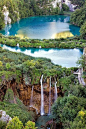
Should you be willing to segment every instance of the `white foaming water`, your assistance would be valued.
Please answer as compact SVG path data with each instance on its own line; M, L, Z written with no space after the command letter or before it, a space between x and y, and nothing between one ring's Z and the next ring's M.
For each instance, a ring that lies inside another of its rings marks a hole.
M55 102L57 99L57 85L56 87L57 81L55 84Z
M33 105L33 92L34 86L32 86L31 96L30 103L30 107L34 106Z
M49 97L49 114L47 115L50 115L51 105L51 76L50 78L50 86Z
M41 115L44 115L44 99L43 90L43 86L42 82L43 78L43 74L41 77L40 83L41 81Z

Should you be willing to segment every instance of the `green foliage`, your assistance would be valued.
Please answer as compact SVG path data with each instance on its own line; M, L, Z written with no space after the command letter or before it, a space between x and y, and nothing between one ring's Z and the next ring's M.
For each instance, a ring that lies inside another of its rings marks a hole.
M6 6L9 11L9 16L12 20L12 22L14 22L18 20L19 18L23 18L36 15L38 16L39 15L50 15L54 14L54 15L59 13L59 6L54 9L51 4L51 1L54 1L52 0L48 3L47 1L43 0L38 1L32 0L20 0L22 1L18 0L8 0L10 1L6 0L0 0L0 8L1 6L0 15L0 29L3 27L4 23L4 19L2 14L1 11L2 10L4 5Z
M64 13L62 8L61 11L58 13L61 15L65 14Z
M40 45L42 48L82 48L86 46L85 42L86 42L84 39L82 39L78 36L73 37L64 39L47 39L45 40L46 39L42 40L38 39L40 40L36 39L21 39L21 40L18 38L14 36L12 36L6 37L1 35L0 38L0 40L1 44L5 44L11 46L16 46L18 42L19 44L19 46L24 49L24 47L26 48L30 47L39 48ZM15 59L16 61L16 56ZM12 61L12 58L11 59Z
M86 19L86 6L82 7L84 8L78 9L71 15L70 22L73 24L81 27L84 23Z
M86 21L81 27L80 32L81 38L86 39Z
M20 121L18 117L15 117L10 121L9 122L7 125L6 129L23 129L23 125L21 121Z
M35 122L29 121L25 124L25 128L23 129L37 129L37 127L35 127Z
M0 102L0 110L4 109L2 110L6 111L7 114L12 118L16 116L20 119L20 122L21 120L24 126L25 124L28 120L34 120L34 113L32 112L28 112L28 110L21 101L17 98L16 97L17 104L11 103L4 101L5 102ZM10 94L9 93L9 95L10 95Z
M10 80L14 77L15 79L16 75L14 72L8 71L0 71L0 83L2 83L2 81L6 81Z
M84 55L81 57L80 58L77 62L77 66L78 65L81 67L86 71L86 56Z
M82 109L81 111L79 111L77 116L76 117L72 123L71 121L71 125L70 129L86 129L86 110L83 111Z
M69 11L69 7L65 4L63 2L62 7L63 11Z
M82 7L85 3L85 0L70 0L74 5L78 5L78 7Z
M3 64L1 60L0 62L0 66L1 68Z
M0 50L0 58L3 64L3 69L4 70L0 71L0 81L2 85L3 81L10 81L14 79L17 83L21 83L21 78L24 79L26 84L28 84L29 81L29 84L39 84L40 82L40 78L42 74L43 74L45 78L50 76L60 78L64 76L65 74L65 76L69 76L70 75L72 71L71 72L71 68L69 69L65 68L65 69L60 66L56 65L53 64L50 59L42 58L36 58L25 55L21 53L15 53L11 52L1 49ZM9 71L7 70L6 65L9 61L10 66Z
M1 7L0 10L0 29L1 29L5 26L4 22L4 18L3 14L1 10Z
M0 129L6 129L6 124L7 126L6 122L2 121L0 121Z
M70 76L66 76L60 79L59 78L59 83L62 88L63 86L63 91L64 91L68 90L71 84L74 84L75 80L75 76L71 74Z
M11 67L9 63L6 63L6 66L7 70Z
M79 85L73 85L75 84L71 85L70 85L65 93L65 95L69 96L67 95L73 95L77 97L81 97L86 98L86 88Z
M58 123L62 122L63 128L66 129L69 127L70 129L71 125L71 121L73 121L75 117L76 117L78 113L82 108L86 109L86 99L73 96L70 95L69 97L58 98L56 102L53 104L51 112L52 116L53 119Z
M9 88L9 90L8 88L4 97L4 101L7 102L15 103L14 102L14 95L13 91Z

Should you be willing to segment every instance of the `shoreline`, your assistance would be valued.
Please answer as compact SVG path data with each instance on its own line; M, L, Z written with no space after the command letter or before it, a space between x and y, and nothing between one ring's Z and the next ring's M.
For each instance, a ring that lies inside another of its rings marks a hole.
M36 39L28 39L24 38L26 39L21 39L17 37L13 36L8 36L8 37L1 34L0 37L0 44L4 44L8 46L15 47L18 45L20 48L25 48L23 47L28 48L62 48L66 49L79 48L84 49L82 48L86 47L86 40L82 39L80 39L80 36L72 37L64 39L63 38L59 39L42 39L44 40Z

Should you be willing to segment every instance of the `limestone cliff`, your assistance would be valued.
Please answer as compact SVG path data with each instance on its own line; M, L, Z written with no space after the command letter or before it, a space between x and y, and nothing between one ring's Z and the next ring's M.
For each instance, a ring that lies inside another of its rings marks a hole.
M33 95L31 98L32 92L32 85L26 85L24 81L21 83L20 84L16 83L16 80L14 79L10 81L5 83L3 87L3 88L6 87L5 89L8 90L6 89L11 88L13 91L14 95L14 99L15 97L16 96L18 96L20 100L24 103L24 105L28 107L28 110L32 110L32 108L35 109L37 114L40 114L41 102L41 84L35 85L34 86L33 91ZM43 86L44 100L44 110L45 114L48 114L49 112L49 90L50 92L49 78L48 78L46 83L43 82ZM55 88L53 87L51 87L51 102L50 106L51 105L54 103L55 99ZM61 92L61 88L60 90L58 86L57 91L57 92L59 96ZM6 90L4 90L3 89L2 94L5 95L4 91ZM15 99L14 100L13 98L13 103L16 103ZM52 85L54 85L54 81L52 81ZM11 100L8 101L12 102ZM32 97L32 101L31 99ZM2 98L1 100L3 100Z

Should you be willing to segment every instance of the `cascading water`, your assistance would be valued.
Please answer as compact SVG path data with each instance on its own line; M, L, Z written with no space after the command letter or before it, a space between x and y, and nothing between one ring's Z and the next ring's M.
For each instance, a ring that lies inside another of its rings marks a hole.
M34 86L32 86L31 96L30 103L30 107L34 106L33 105L33 92Z
M40 83L41 81L41 115L44 115L44 101L43 88L42 82L43 78L43 74L41 77Z
M17 43L17 47L19 47L19 43Z
M51 76L50 78L50 85L49 96L49 111L48 115L50 115L51 105Z
M57 82L55 82L55 102L57 99L57 85L56 87Z

